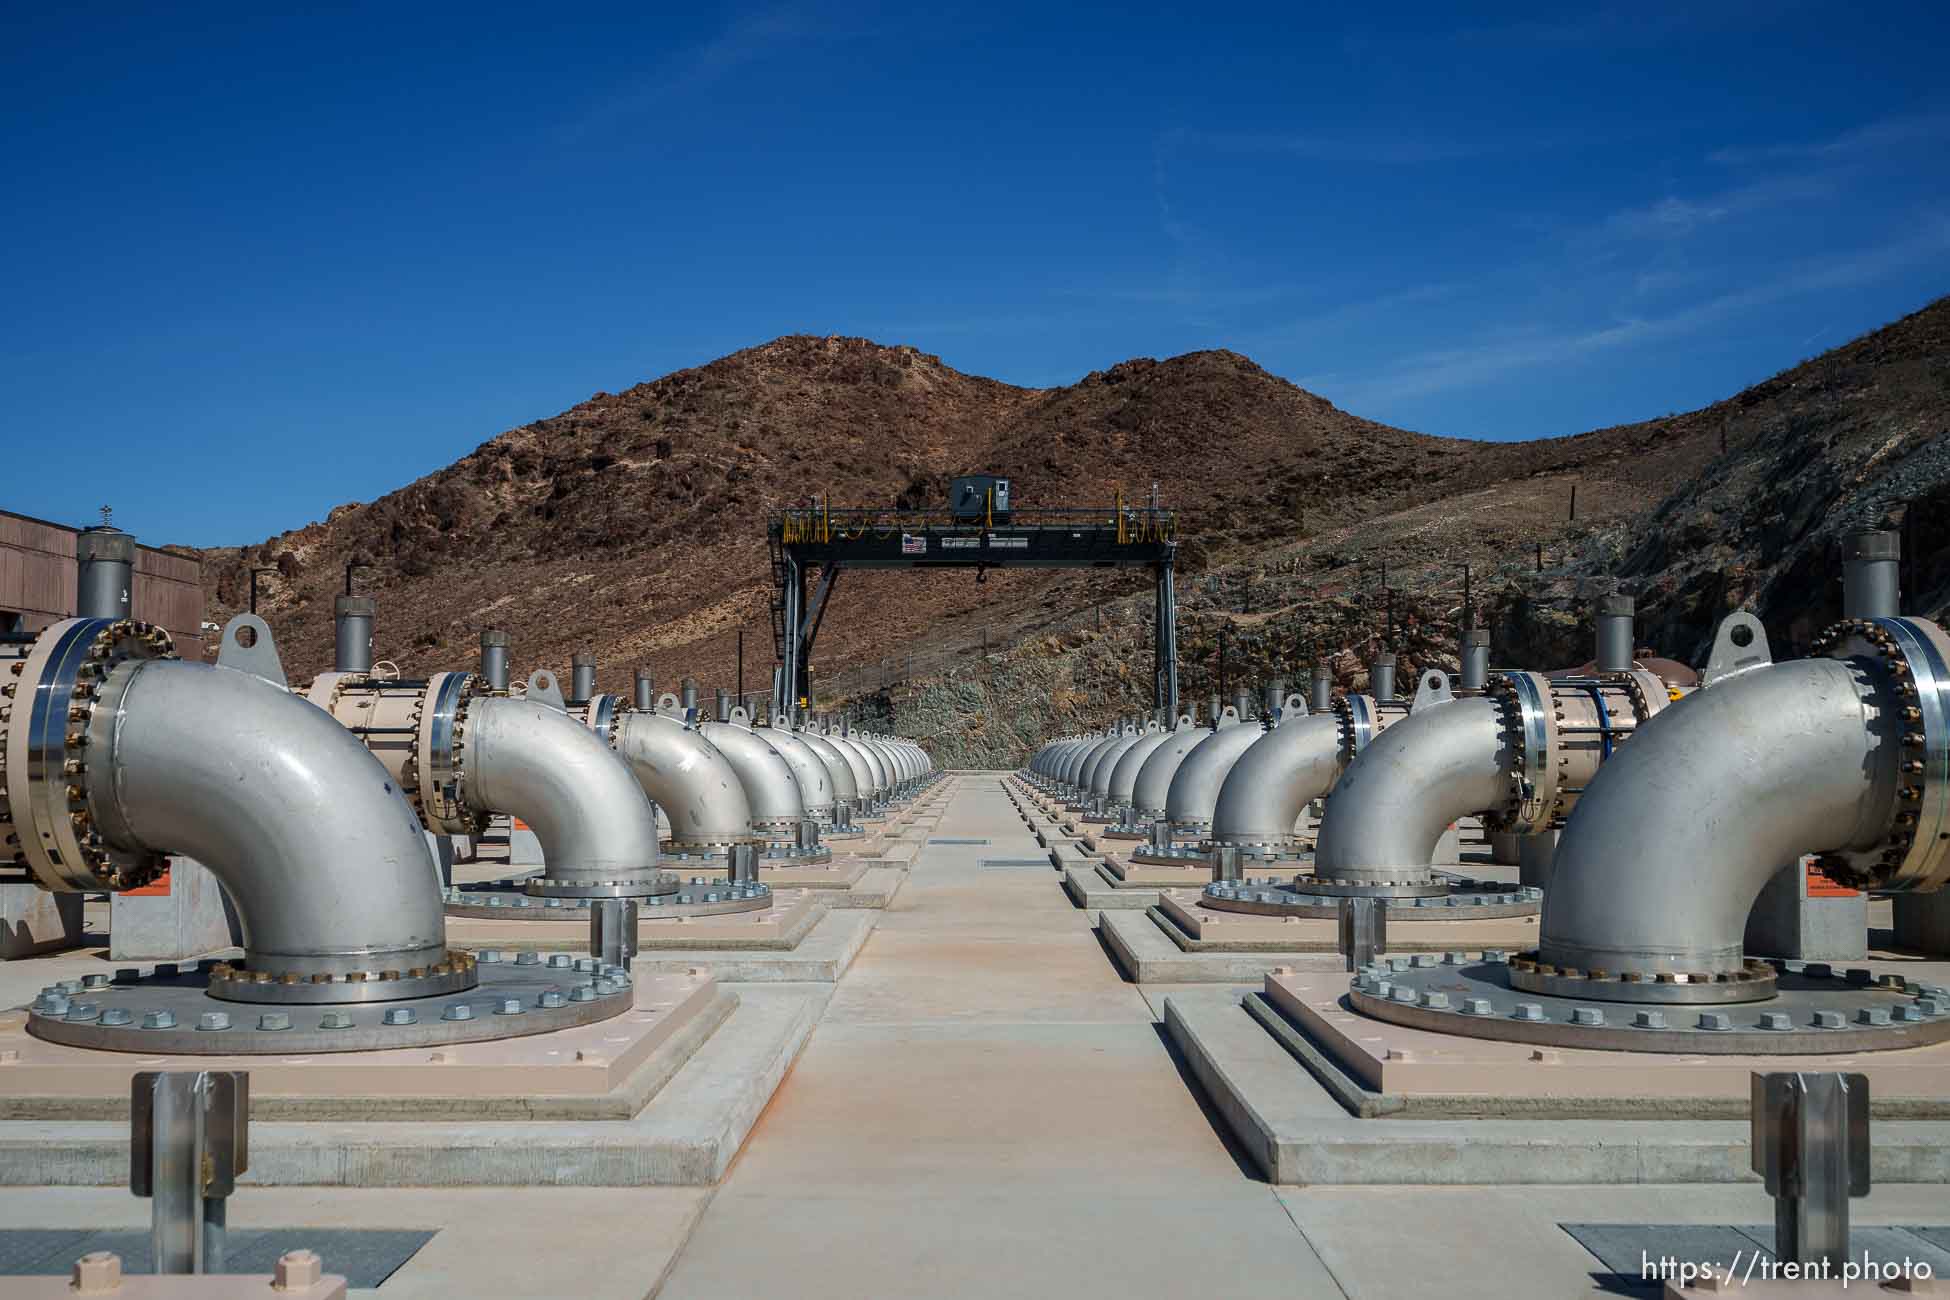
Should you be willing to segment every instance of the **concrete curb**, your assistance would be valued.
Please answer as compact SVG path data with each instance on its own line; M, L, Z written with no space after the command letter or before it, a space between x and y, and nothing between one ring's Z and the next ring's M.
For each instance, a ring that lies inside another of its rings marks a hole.
M808 1039L831 993L830 986L780 986L741 990L739 1006L637 1117L626 1121L499 1123L264 1123L251 1126L251 1169L243 1181L250 1185L372 1187L709 1186L720 1178ZM128 1124L11 1122L0 1125L0 1185L122 1186L128 1178Z
M1401 1119L1356 1119L1334 1102L1314 1077L1247 1013L1230 990L1170 995L1165 1000L1164 1026L1208 1097L1264 1176L1279 1184L1432 1185L1748 1183L1758 1181L1749 1168L1749 1128L1746 1121ZM1934 1183L1950 1180L1950 1122L1880 1123L1874 1132L1877 1181Z

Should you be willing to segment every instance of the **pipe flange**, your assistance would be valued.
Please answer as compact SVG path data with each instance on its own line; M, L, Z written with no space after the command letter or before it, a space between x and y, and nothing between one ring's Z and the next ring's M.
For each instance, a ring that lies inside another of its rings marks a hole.
M303 972L256 969L229 962L219 962L210 968L207 991L210 997L225 1001L281 1005L329 1005L394 1001L467 991L478 984L475 958L465 952L450 952L439 961L425 966L371 971L331 972Z
M523 890L530 898L589 899L614 898L647 898L674 893L679 886L676 877L666 872L652 870L647 874L619 876L607 879L560 879L544 876L530 877L521 882Z
M1366 695L1345 694L1335 698L1332 705L1339 731L1343 768L1359 754L1372 739L1377 730L1376 706L1372 698Z
M1209 865L1210 857L1209 850L1197 844L1184 844L1165 849L1149 847L1127 854L1127 860L1133 864L1166 866Z
M1865 852L1848 851L1819 854L1816 865L1842 884L1886 891L1928 890L1950 881L1950 640L1933 623L1901 617L1845 620L1818 635L1811 652L1837 659L1862 658L1878 663L1892 696L1900 751L1896 795L1885 840Z
M447 890L444 913L453 918L520 921L585 923L595 898L553 897L536 900L518 887L524 882L508 881L485 887L476 884ZM639 905L639 918L704 916L762 910L774 905L773 890L766 884L739 885L703 877L693 877L688 885L676 884L670 891L633 898Z
M1887 976L1878 980L1865 970L1838 975L1826 966L1780 963L1776 995L1764 1003L1726 1010L1603 1005L1589 988L1566 996L1518 989L1501 952L1392 957L1361 969L1347 995L1353 1009L1372 1018L1439 1033L1548 1046L1697 1055L1778 1055L1869 1051L1915 1047L1950 1039L1950 990Z
M1536 916L1541 909L1542 889L1460 879L1448 883L1446 894L1433 896L1390 897L1385 900L1386 915L1390 921L1461 921ZM1213 910L1306 919L1334 919L1339 912L1340 897L1301 891L1299 882L1271 878L1209 883L1200 894L1199 905Z
M415 743L407 768L415 774L415 788L407 792L424 824L458 834L479 834L486 830L491 814L470 807L466 795L467 770L465 736L468 708L472 700L489 694L482 679L472 673L439 673L429 683L417 713Z
M1540 961L1536 949L1510 957L1508 983L1522 991L1565 997L1660 1005L1705 1005L1752 1002L1767 999L1775 994L1775 968L1764 960L1746 959L1739 967L1711 971L1641 973L1558 966Z
M1507 766L1511 787L1506 806L1484 813L1487 828L1500 833L1535 834L1547 829L1556 811L1559 780L1556 766L1551 760L1554 705L1549 680L1528 671L1491 673L1484 691L1497 702L1503 726L1503 741L1512 756Z
M131 854L112 848L105 834L117 825L112 788L96 790L89 751L110 743L122 692L144 661L174 657L172 640L162 628L133 620L73 619L44 631L24 659L14 661L0 687L0 704L5 710L0 738L0 778L12 827L11 862L29 869L44 888L58 892L125 890L151 882L167 868L166 856L146 852Z
M1448 881L1431 876L1403 880L1340 878L1328 880L1313 877L1301 877L1290 886L1297 892L1332 899L1348 897L1403 898L1434 897L1445 894L1451 889Z
M587 958L557 967L542 953L483 953L479 981L460 996L446 992L302 1011L234 1012L235 1000L220 999L199 973L159 967L156 973L73 994L48 989L31 1006L26 1030L37 1039L82 1048L160 1055L295 1055L441 1046L525 1036L600 1022L630 1010L635 998L628 970L601 966Z

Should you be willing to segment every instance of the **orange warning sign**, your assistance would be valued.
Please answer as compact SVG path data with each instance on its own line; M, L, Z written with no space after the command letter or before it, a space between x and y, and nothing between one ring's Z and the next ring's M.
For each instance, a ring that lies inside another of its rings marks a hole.
M1842 886L1825 875L1814 863L1810 860L1807 866L1806 896L1812 898L1829 898L1854 897L1858 895L1859 891Z
M171 877L169 869L165 868L155 880L143 886L124 891L125 894L133 896L168 896L171 892Z

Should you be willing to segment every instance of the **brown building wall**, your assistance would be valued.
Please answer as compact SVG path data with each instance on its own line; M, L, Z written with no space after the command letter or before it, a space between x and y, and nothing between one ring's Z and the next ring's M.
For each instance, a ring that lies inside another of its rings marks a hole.
M28 631L36 631L74 613L77 598L76 529L0 510L0 611L22 614ZM195 560L137 545L131 602L133 618L165 627L183 658L197 660L203 658L201 626L204 607L199 565Z

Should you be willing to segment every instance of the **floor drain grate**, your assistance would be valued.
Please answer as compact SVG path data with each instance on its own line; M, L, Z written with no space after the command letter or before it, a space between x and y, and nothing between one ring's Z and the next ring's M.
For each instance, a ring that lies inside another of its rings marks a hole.
M1048 857L1040 858L984 858L978 860L978 867L983 868L1000 868L1033 867L1050 868L1052 864Z
M990 843L989 838L969 838L938 837L927 840L930 845L986 845Z

